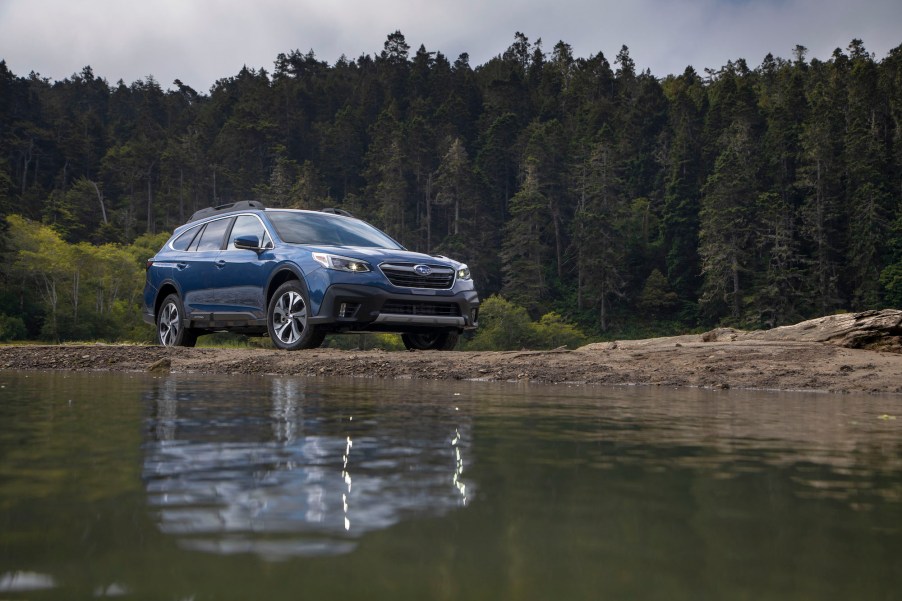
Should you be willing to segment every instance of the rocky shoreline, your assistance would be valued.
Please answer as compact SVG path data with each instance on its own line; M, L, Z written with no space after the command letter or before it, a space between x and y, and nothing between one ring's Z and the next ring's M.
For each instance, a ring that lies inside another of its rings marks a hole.
M522 381L552 383L818 391L838 393L877 393L902 394L902 311L886 310L826 317L772 330L748 332L723 328L700 334L642 340L598 343L572 350L481 352L418 352L354 351L327 349L293 352L264 349L203 348L169 348L135 345L0 345L0 369L229 374L270 374L312 377L331 376L447 380Z

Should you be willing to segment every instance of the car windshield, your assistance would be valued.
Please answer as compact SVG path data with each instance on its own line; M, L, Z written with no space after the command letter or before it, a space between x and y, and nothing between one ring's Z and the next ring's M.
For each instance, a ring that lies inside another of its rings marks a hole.
M403 249L398 243L376 228L360 220L322 213L279 211L267 211L267 215L274 226L279 236L284 242L298 244L328 246L349 246L394 249Z

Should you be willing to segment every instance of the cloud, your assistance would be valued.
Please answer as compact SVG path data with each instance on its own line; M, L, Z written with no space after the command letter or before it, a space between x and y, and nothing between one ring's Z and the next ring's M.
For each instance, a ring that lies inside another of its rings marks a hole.
M834 0L639 0L624 2L588 0L430 0L415 5L408 1L339 0L327 3L320 0L149 0L136 3L114 0L4 0L0 8L0 55L15 74L24 75L33 70L53 79L62 79L90 64L97 76L129 83L152 74L166 88L177 78L203 92L218 79L235 75L244 66L270 70L278 53L313 50L318 58L333 64L341 55L354 59L363 54L379 54L388 34L400 29L414 52L421 44L431 51L441 51L452 61L466 51L475 67L502 53L513 41L515 31L524 32L533 43L541 37L546 53L560 40L570 44L575 55L585 57L602 52L611 60L624 43L639 67L659 76L681 72L688 64L699 70L722 67L727 61L744 58L755 67L768 52L788 58L797 43L809 47L811 57L827 59L835 47L845 48L854 37L863 39L867 48L881 57L901 42L902 4L896 0L863 0L857 3Z

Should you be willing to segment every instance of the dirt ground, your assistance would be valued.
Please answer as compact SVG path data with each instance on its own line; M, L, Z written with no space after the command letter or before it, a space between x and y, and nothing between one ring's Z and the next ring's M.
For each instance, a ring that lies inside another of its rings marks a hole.
M141 371L222 374L263 374L453 380L518 381L553 383L821 391L840 393L902 393L902 338L894 333L902 321L902 311L889 314L891 327L876 336L859 326L863 314L826 318L761 332L746 332L724 329L697 335L592 344L575 350L484 352L418 352L354 351L325 349L291 352L263 349L169 348L133 345L118 345L0 346L0 369L99 371ZM861 345L862 330L872 334L864 337L869 348L848 348ZM886 323L886 312L876 315Z

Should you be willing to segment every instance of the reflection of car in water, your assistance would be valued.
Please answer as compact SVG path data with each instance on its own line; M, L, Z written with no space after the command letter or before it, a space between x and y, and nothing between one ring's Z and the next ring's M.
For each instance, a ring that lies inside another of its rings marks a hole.
M369 531L386 528L409 516L436 516L466 504L471 493L463 475L469 428L451 409L412 416L407 409L380 404L377 409L350 405L337 398L324 398L322 390L309 390L302 379L271 378L269 390L218 390L173 378L162 380L149 406L143 475L151 506L156 510L160 530L177 536L182 547L220 553L253 552L268 557L349 552L354 546L354 539Z

